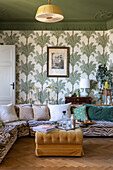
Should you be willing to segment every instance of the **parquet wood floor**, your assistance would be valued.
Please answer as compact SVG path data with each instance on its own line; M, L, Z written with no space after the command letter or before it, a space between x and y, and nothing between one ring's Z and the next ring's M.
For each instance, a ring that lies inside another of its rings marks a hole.
M36 157L34 152L35 148L34 138L28 137L24 137L26 138L22 138L18 139L9 152L5 158L0 166L0 170L113 170L113 138L84 138L83 146L85 155L82 157Z

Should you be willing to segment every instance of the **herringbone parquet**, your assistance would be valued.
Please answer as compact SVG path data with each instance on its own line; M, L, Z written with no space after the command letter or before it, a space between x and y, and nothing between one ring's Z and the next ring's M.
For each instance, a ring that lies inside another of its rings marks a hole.
M85 155L82 157L36 157L34 152L35 148L34 138L28 137L24 137L26 138L22 138L18 139L9 152L5 158L0 166L0 170L113 170L113 138L84 138L83 146Z

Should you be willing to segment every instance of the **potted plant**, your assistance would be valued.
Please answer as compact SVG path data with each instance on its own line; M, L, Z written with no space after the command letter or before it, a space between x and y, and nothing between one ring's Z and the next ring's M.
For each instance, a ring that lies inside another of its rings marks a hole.
M106 65L99 65L97 70L96 77L97 83L99 83L99 89L103 89L106 81L107 82L109 83L107 84L111 85L112 81L112 76L111 71L107 69Z
M97 84L99 85L99 89L98 96L99 94L98 99L99 101L101 99L102 91L102 90L105 86L105 82L107 82L111 87L112 81L112 76L111 71L107 69L106 65L99 65L97 70L96 77Z

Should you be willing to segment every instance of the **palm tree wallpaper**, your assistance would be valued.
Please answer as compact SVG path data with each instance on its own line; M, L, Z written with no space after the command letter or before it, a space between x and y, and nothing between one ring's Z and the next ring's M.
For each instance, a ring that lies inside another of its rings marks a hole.
M40 92L39 99L41 104L44 104L46 99L45 94L45 90L47 86L55 86L57 90L55 91L57 92L56 103L65 103L65 96L72 92L76 91L79 87L79 82L81 77L83 78L87 77L92 81L90 82L95 82L96 78L96 71L99 64L106 64L108 68L111 62L113 62L113 30L107 31L15 31L0 31L0 42L6 45L16 45L16 103L28 103L28 91L30 86L37 86L40 88ZM69 65L70 71L68 78L51 78L47 77L47 46L66 46L70 47L70 61ZM90 94L89 94L92 98L93 102L97 102L96 101L95 95L97 91L93 84L91 87Z
M24 79L21 78L21 85L20 83L21 92L24 92L25 96L25 98L20 97L22 98L20 99L22 103L28 103L28 97L29 87L34 86L34 83L31 78L28 77L31 75L33 75L34 70L35 72L34 68L35 64L30 60L28 59L31 57L33 57L34 51L34 45L30 42L29 41L30 37L31 39L34 33L31 31L23 31L25 32L20 32L22 38L23 36L25 40L25 43L21 42L20 52L21 54L25 59L24 62L22 59L20 63L21 74L24 74Z
M108 65L109 63L109 54L107 50L107 47L109 43L109 38L110 38L108 34L104 31L102 33L98 33L97 36L96 41L99 46L101 46L102 50L102 52L98 51L97 52L98 55L96 57L97 62L100 64L105 65L103 64Z
M40 91L39 100L41 104L45 104L44 103L46 99L44 85L47 85L48 83L47 73L47 69L43 67L47 64L47 51L44 52L45 47L47 50L47 47L50 43L50 34L49 36L46 32L45 34L44 31L41 31L40 35L39 33L36 33L36 35L34 39L36 46L38 46L40 48L41 52L39 53L38 49L36 52L35 60L36 64L39 64L41 68L41 71L39 71L39 67L36 68L35 75L34 75L36 83L40 83L41 87Z
M62 93L63 94L65 90L65 81L64 83L63 79L57 77L56 80L54 79L51 80L51 82L50 86L54 86L56 89L57 101L56 99L57 103L58 104L59 104L63 102L63 100L62 95L59 99L59 95ZM62 39L64 39L65 32L63 31L52 31L51 34L51 36L56 38L56 42L52 41L51 44L51 45L55 47L56 45L56 47L60 47L64 46L64 43L60 41L60 37Z
M69 32L66 34L66 36L65 40L67 45L70 46L71 50L72 48L70 55L70 66L72 69L71 73L70 71L70 76L68 80L67 81L68 83L69 81L72 87L72 88L73 93L75 89L74 88L75 83L79 83L80 79L80 74L78 70L76 68L77 63L79 65L78 63L80 63L80 55L76 52L75 51L75 47L78 47L79 48L81 37L77 32L76 34L73 30L71 35Z
M86 74L89 79L91 74L94 75L96 70L96 65L92 59L90 61L90 58L95 56L96 50L96 44L95 46L93 42L90 42L90 38L93 37L94 39L94 36L95 32L90 31L88 32L82 32L82 35L86 37L87 39L87 41L86 42L82 42L82 47L80 48L83 55L87 56L87 60L85 61L83 58L82 63L81 67L80 67L83 73L87 73Z

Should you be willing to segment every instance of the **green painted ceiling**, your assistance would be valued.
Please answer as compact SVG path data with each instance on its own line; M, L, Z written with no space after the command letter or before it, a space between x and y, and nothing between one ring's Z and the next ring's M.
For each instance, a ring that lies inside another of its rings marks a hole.
M39 22L35 20L35 15L38 7L42 5L46 4L49 2L46 0L0 0L0 30L10 30L12 29L16 30L20 29L41 30L53 30L57 29L58 30L107 30L113 28L113 0L51 0L51 4L57 5L61 8L64 15L64 20L58 23L51 23L53 24L47 23L47 24Z

